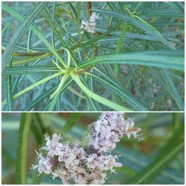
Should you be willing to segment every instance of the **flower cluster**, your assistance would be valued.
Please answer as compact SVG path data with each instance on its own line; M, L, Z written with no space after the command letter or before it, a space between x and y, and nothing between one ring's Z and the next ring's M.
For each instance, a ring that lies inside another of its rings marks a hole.
M97 13L92 13L92 15L90 17L89 22L87 22L83 20L82 19L81 28L82 28L86 30L91 33L94 33L95 28L96 24L96 20L100 18L95 14Z
M115 112L110 113L103 113L98 120L91 125L91 130L88 136L89 140L87 143L85 148L81 147L80 143L72 146L67 143L61 143L62 137L54 133L51 139L46 134L45 137L46 145L41 148L42 153L37 153L39 161L38 165L33 165L32 169L38 169L39 174L45 173L49 175L53 178L59 177L65 184L72 180L77 184L100 184L105 183L107 171L115 172L114 167L120 167L123 165L115 160L118 158L110 153L116 147L116 143L119 142L121 137L125 135L129 137L132 135L139 139L139 135L138 133L141 129L132 127L134 126L133 119L124 119L123 113Z
M124 119L123 114L124 113L114 112L108 112L101 114L101 115L98 121L95 122L93 126L93 137L91 140L90 144L96 149L100 151L101 152L105 152L113 150L116 146L116 143L119 142L121 137L126 136L129 138L131 135L138 139L140 142L140 135L137 133L141 131L141 129L139 128L134 128L134 120L135 119L131 118Z

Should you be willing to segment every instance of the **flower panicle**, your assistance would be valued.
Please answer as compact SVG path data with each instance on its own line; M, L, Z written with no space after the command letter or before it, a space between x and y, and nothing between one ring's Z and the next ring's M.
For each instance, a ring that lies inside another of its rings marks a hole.
M92 15L90 17L89 22L87 21L82 20L81 24L81 28L88 31L88 32L93 33L95 32L96 20L99 19L98 15L95 14L97 13L92 13Z
M134 119L132 118L124 118L124 113L116 112L108 112L101 114L100 118L96 121L92 127L94 132L93 131L93 136L90 143L96 149L102 152L112 151L116 146L116 142L117 144L123 136L127 136L129 138L132 136L140 141L141 138L139 133L141 130L140 128L134 127Z
M111 155L111 151L116 147L116 142L117 144L124 135L128 137L133 136L136 138L140 137L138 133L142 130L134 127L134 119L128 118L124 120L124 114L119 112L106 112L102 113L98 120L92 124L91 128L90 126L91 131L88 135L90 139L85 148L81 148L80 143L72 146L67 143L65 144L61 142L62 138L59 134L53 134L51 140L48 135L45 135L46 145L40 149L44 154L36 152L39 160L37 165L33 165L31 169L38 169L39 175L43 173L49 175L54 179L58 177L66 184L72 180L77 184L100 184L104 183L107 178L107 171L112 171L110 172L115 173L114 167L120 167L123 165L119 162L117 162L118 156Z

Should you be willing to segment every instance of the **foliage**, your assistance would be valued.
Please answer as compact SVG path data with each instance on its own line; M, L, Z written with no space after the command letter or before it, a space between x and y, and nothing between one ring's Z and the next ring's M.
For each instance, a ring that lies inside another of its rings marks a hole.
M184 6L182 2L47 2L2 2L2 48L3 54L2 58L3 72L3 95L2 110L38 110L42 111L83 110L97 111L104 110L184 110L183 97L184 58L183 55L184 39L183 35L184 31ZM94 12L99 16L94 34L81 29L81 20L88 20L90 16Z

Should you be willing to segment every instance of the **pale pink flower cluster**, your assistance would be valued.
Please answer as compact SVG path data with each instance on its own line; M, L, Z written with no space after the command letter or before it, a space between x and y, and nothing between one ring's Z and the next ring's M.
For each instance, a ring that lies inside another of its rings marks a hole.
M131 135L138 139L140 142L140 135L137 133L141 131L141 129L139 128L134 128L134 119L132 118L124 118L124 114L120 112L108 112L101 114L100 118L96 121L92 127L93 134L93 138L91 139L90 144L91 145L100 152L105 152L113 150L116 146L116 143L119 142L121 137L126 136L129 138Z
M94 32L96 24L96 20L100 18L95 14L97 13L92 13L92 15L90 17L89 22L82 20L81 27L82 28L86 30L91 33L95 33Z
M32 169L37 169L40 174L44 173L49 175L53 178L59 177L65 184L70 183L68 182L73 181L77 184L100 184L105 183L107 171L115 172L114 167L120 167L123 165L116 161L117 157L112 155L111 152L115 147L117 142L119 142L121 137L125 135L129 137L132 135L137 138L139 138L138 132L140 131L139 128L133 128L134 124L133 119L123 119L123 113L115 112L111 113L105 113L101 114L100 118L91 126L91 131L88 136L89 138L89 142L87 142L86 147L82 148L79 143L78 145L70 145L67 143L61 143L62 137L54 133L51 140L49 136L45 135L46 145L41 148L42 153L37 153L39 161L37 165L33 165Z

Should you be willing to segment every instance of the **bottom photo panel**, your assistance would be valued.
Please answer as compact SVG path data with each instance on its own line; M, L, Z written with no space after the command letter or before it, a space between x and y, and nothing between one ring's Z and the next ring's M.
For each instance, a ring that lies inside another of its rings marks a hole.
M101 184L184 184L184 113L135 113L113 112L97 112L67 113L63 112L59 113L17 113L2 113L2 184Z

